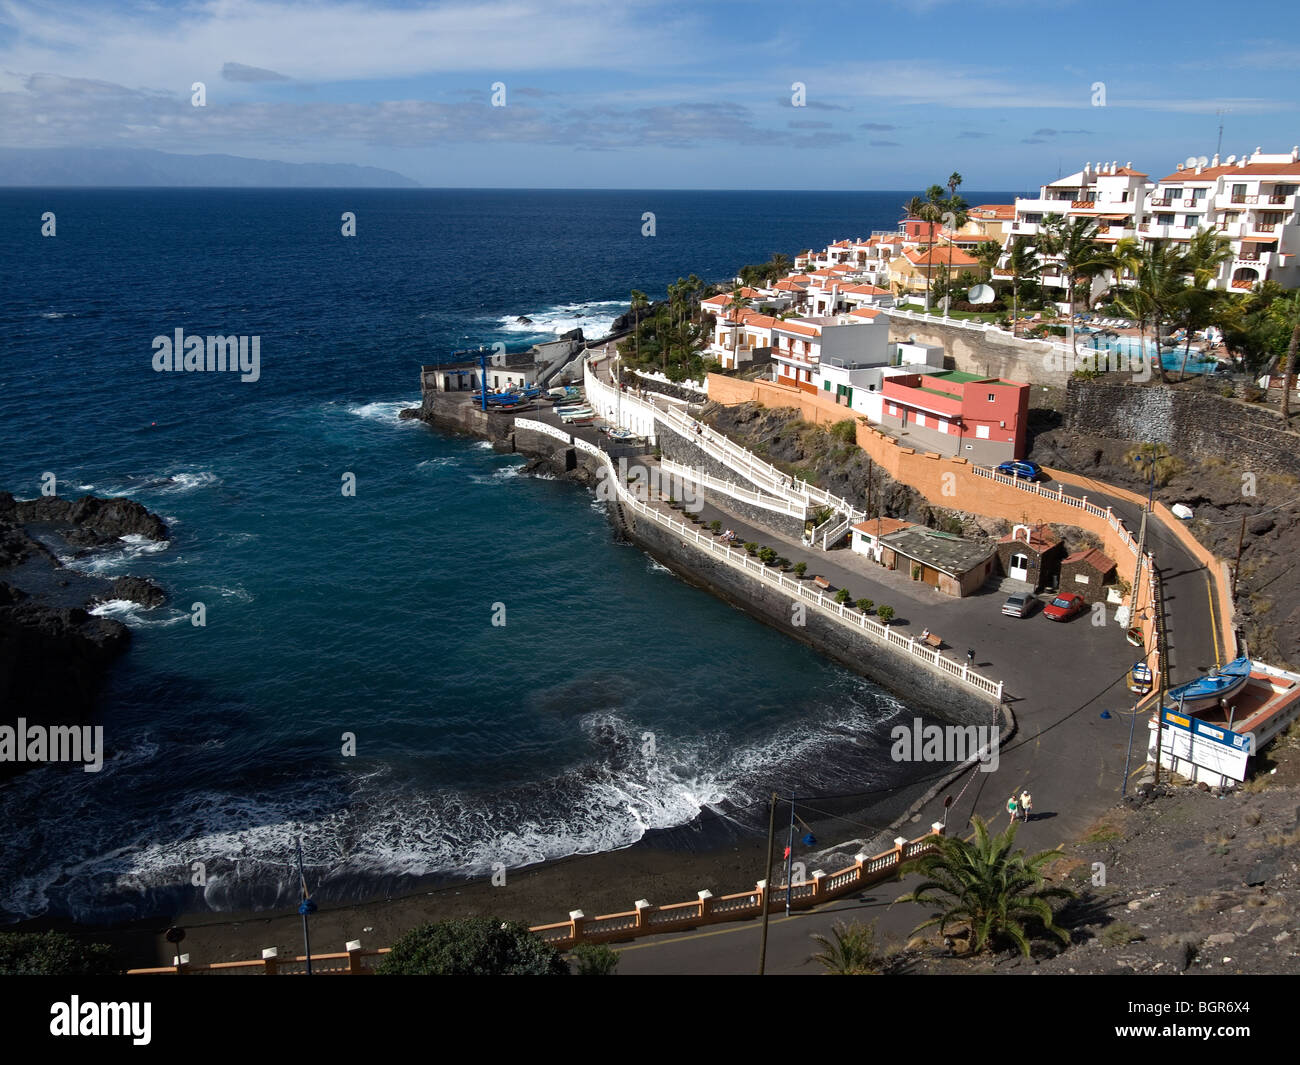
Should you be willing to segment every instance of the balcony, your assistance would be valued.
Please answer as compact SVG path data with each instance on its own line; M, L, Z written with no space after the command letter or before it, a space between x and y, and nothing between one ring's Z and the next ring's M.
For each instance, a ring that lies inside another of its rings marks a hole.
M1253 205L1257 204L1259 198L1257 194L1232 194L1229 201L1231 205Z
M1274 232L1277 228L1277 224L1272 222L1259 222L1254 225L1254 229L1259 232L1270 233Z
M1096 206L1096 200L1073 200L1070 205L1072 209L1094 209Z
M1163 198L1147 200L1147 207L1167 207L1172 206L1173 201L1168 197Z
M1268 201L1269 205L1280 206L1291 206L1292 201L1295 194L1278 194L1274 193L1269 196Z

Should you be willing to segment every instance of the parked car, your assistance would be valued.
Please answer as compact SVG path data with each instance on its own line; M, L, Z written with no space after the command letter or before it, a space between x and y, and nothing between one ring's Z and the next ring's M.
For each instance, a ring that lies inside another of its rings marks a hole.
M1010 460L999 464L995 469L996 473L1037 482L1042 476L1042 468L1036 463L1029 460Z
M1032 611L1037 600L1029 593L1017 593L1008 597L1001 609L1002 614L1019 618L1027 617Z
M1044 609L1044 616L1051 620L1058 621L1066 621L1083 611L1086 607L1085 600L1079 594L1071 592L1063 592L1056 596Z

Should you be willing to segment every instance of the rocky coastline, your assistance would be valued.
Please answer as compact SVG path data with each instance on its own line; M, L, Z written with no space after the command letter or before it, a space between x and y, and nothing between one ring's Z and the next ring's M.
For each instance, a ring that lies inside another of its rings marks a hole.
M112 547L131 535L157 542L169 539L164 521L133 500L85 496L72 501L55 496L22 501L0 491L0 726L13 725L21 717L29 725L83 725L91 720L108 667L130 646L130 631L119 621L89 613L96 605L113 600L129 600L147 608L161 605L167 598L163 589L147 577L123 576L111 579L84 574L60 561L59 551L76 558ZM21 771L27 763L0 762L0 780Z

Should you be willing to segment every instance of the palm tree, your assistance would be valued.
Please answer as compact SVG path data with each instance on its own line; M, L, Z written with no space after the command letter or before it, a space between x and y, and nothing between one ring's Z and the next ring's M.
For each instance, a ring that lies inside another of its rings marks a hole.
M832 939L819 934L812 937L822 950L809 959L820 963L828 975L878 975L883 960L876 942L874 925L865 925L859 922L853 922L847 925L837 922L832 929Z
M1209 285L1218 274L1223 264L1232 260L1234 254L1229 240L1212 228L1205 227L1192 237L1183 255L1184 263L1188 270L1191 285L1182 293L1180 304L1182 311L1181 322L1186 334L1183 357L1180 367L1180 379L1185 377L1185 368L1189 357L1192 335L1198 329L1202 329L1211 323L1215 306L1221 297L1221 293L1209 289Z
M1044 242L1046 253L1059 258L1066 278L1072 348L1077 361L1077 335L1073 327L1073 318L1076 302L1076 288L1078 281L1097 277L1112 263L1109 253L1097 240L1098 224L1094 218L1076 217L1068 220L1050 215L1044 218L1044 226L1047 230L1047 238Z
M732 291L728 305L729 317L734 324L733 333L733 368L738 368L737 352L741 321L741 313L751 305L751 298L743 295L741 286L737 285Z
M1289 428L1290 408L1290 394L1295 374L1297 349L1300 344L1300 291L1295 291L1285 297L1275 298L1268 308L1269 317L1283 325L1290 325L1292 330L1287 349L1281 363L1280 370L1283 381L1281 413L1284 428Z
M631 307L634 317L634 342L637 361L640 365L639 346L639 317L641 312L649 307L649 302L645 293L639 290L632 290L630 294L631 300Z
M977 245L974 251L975 256L986 270L991 278L993 270L1003 253L1002 245L994 241L985 241Z
M1138 322L1140 351L1146 357L1145 338L1145 322L1150 319L1156 352L1154 360L1162 382L1168 382L1160 351L1164 328L1186 285L1183 275L1187 272L1182 255L1175 249L1156 239L1140 244L1133 238L1122 238L1110 258L1110 266L1118 279L1125 273L1132 275L1134 285L1115 296L1115 302L1122 312Z
M1008 249L1007 267L1012 276L1013 309L1012 322L1012 330L1013 336L1017 335L1019 294L1022 280L1033 280L1040 274L1041 270L1036 248L1029 244L1028 238L1021 236L1013 237Z
M1059 854L1054 850L1028 856L1022 851L1012 852L1016 831L1014 822L1000 834L991 836L983 819L972 817L975 833L971 843L956 837L939 836L936 850L906 865L903 872L919 872L926 880L896 901L938 907L941 912L918 925L912 934L937 925L942 935L952 924L965 924L969 929L971 953L977 953L1010 941L1028 958L1030 951L1030 936L1035 923L1064 944L1069 944L1069 932L1055 924L1049 898L1074 898L1074 892L1062 887L1047 886L1042 866Z

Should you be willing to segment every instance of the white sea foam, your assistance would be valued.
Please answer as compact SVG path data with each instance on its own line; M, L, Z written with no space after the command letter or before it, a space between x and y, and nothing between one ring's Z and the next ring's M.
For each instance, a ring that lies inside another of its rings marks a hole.
M615 300L600 300L552 305L540 311L531 311L522 316L530 319L532 324L521 324L516 319L522 315L503 316L497 319L497 327L504 332L531 335L560 335L576 328L582 328L585 336L594 339L607 335L614 320L629 308L627 302Z
M398 424L401 420L399 416L402 410L420 406L420 399L401 401L378 401L347 408L349 413L370 420Z
M220 483L220 478L215 474L209 471L199 471L195 472L180 472L168 475L166 482L157 488L162 493L171 495L187 493L197 489Z
M60 555L59 559L65 565L78 572L94 575L103 575L130 568L132 564L145 556L166 551L170 546L169 541L153 541L139 534L129 534L122 537L120 545L113 545L87 556L74 558Z
M75 913L102 912L110 894L127 910L153 891L171 891L188 882L193 856L203 854L208 878L204 901L215 910L286 905L294 899L294 879L286 860L300 831L314 886L359 877L438 873L487 874L497 862L511 869L575 854L611 851L633 844L648 832L690 823L704 810L759 801L765 795L761 782L774 765L798 765L801 782L843 785L820 771L819 758L828 741L864 734L882 735L881 697L862 682L845 681L842 704L824 714L785 724L760 741L738 748L720 734L675 738L658 730L653 750L645 746L646 725L611 709L586 713L577 723L593 754L580 765L536 783L477 791L414 788L385 765L352 773L340 787L338 780L296 782L291 790L253 795L198 788L157 812L157 821L115 824L96 812L103 801L102 785L93 790L78 782L43 826L49 840L24 876L10 878L0 904L11 912L32 915L56 904ZM34 776L0 793L0 818L13 816L19 804L42 805L60 783ZM150 771L157 757L138 744L106 762L105 770ZM72 863L61 855L86 854Z
M114 619L132 627L167 627L188 620L191 614L173 609L147 608L131 600L114 599L102 602L88 611L93 615ZM147 614L142 616L141 612L146 610Z

